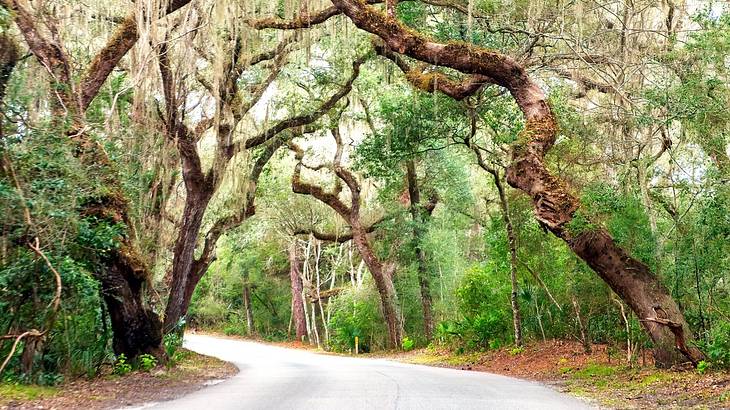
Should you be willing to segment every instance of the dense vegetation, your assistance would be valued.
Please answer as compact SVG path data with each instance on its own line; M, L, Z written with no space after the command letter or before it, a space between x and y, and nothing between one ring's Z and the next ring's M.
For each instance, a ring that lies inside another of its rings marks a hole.
M0 0L0 336L0 378L54 385L65 376L94 375L105 365L172 360L183 329L193 327L276 340L298 339L335 351L367 351L437 345L460 351L491 349L555 338L608 344L630 364L654 348L658 364L669 365L681 360L719 368L730 366L730 87L730 12L722 7L640 1L607 5L591 1L546 3L507 0L402 1L367 7L360 1L213 2L197 1L38 4L37 9L17 0ZM549 104L539 106L557 120L557 128L531 118L518 85L464 61L435 61L416 46L392 47L392 43L415 32L466 51L466 57L498 49L540 86ZM595 248L623 255L615 271ZM687 345L674 352L674 337Z

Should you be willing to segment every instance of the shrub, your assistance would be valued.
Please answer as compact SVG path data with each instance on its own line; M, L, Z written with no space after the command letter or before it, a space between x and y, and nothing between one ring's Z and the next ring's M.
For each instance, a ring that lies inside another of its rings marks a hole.
M144 354L139 357L139 366L140 370L147 372L148 372L157 366L158 363L156 358L153 356L149 354Z
M113 369L113 373L120 376L124 376L132 371L132 365L128 362L127 358L124 354L120 354L117 358L114 364Z
M345 351L354 350L354 338L359 336L359 351L366 352L371 350L370 341L379 339L384 345L385 335L384 328L377 304L377 297L372 289L364 289L352 289L342 293L334 300L332 316L330 320L330 327L332 331L330 341L332 349L336 351Z
M459 303L459 310L463 317L463 320L456 322L452 333L459 336L468 350L500 347L511 336L510 329L510 314L506 309L506 298L509 291L498 278L499 272L508 268L493 260L484 266L477 266L467 271L456 293Z
M402 348L404 351L408 351L412 350L415 346L415 342L411 339L408 337L404 337L402 340Z
M704 347L709 362L714 366L720 368L730 368L730 322L718 322L712 329L707 343Z

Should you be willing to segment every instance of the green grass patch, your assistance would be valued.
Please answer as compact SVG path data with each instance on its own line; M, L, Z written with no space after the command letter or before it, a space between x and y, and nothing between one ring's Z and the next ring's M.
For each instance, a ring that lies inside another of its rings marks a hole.
M420 353L408 358L407 362L415 364L436 364L444 362L445 357L440 355L426 352Z
M475 363L480 359L481 355L480 353L472 353L470 354L456 355L448 356L443 360L448 364L454 366L460 366Z
M668 375L660 373L655 373L657 374L651 374L643 378L639 383L640 386L644 387L664 381L670 380L672 378Z
M598 364L589 364L583 369L577 371L573 373L572 377L578 379L588 379L598 377L606 377L615 375L619 371L616 367Z
M53 396L58 393L59 389L54 387L32 385L14 384L0 384L0 403L10 401L26 401L44 398Z

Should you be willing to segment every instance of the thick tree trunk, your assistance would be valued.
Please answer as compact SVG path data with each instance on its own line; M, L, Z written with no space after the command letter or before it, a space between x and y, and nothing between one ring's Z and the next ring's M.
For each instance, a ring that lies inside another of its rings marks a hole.
M60 123L63 118L71 119L68 135L75 145L75 154L86 168L99 178L106 190L100 197L87 198L79 211L93 223L124 223L127 228L118 240L118 247L113 251L101 256L95 274L102 286L102 293L109 309L114 335L114 348L116 353L132 358L140 353L150 353L163 357L161 327L157 315L143 305L142 285L149 279L149 272L134 243L135 238L123 190L111 162L104 150L88 133L83 119L84 113L115 66L137 41L138 35L134 13L125 18L103 48L96 54L77 85L71 71L71 67L63 46L54 35L50 40L36 26L33 14L18 1L1 1L3 6L13 11L13 17L31 51L51 75L51 88L56 98L52 103L53 118ZM172 13L187 4L190 0L173 0L167 6L164 13Z
M162 346L162 326L158 315L144 305L143 299L144 285L147 279L139 276L139 272L135 272L133 267L122 257L114 257L104 262L104 270L96 273L102 285L102 294L107 305L113 333L113 348L116 354L124 354L129 360L141 354L151 354L157 357L164 357Z
M19 54L17 43L13 39L7 32L5 32L0 34L0 107L3 107L3 105L7 84L18 60ZM0 128L0 139L3 136L1 126Z
M307 322L305 314L305 306L303 296L303 285L301 275L301 267L302 261L299 255L295 239L290 245L288 253L289 257L292 301L292 316L295 328L296 337L298 341L303 341L307 334Z
M578 200L570 191L564 182L550 172L546 166L544 157L554 143L557 135L557 122L544 93L517 61L505 55L465 43L438 43L407 28L396 20L367 5L361 0L332 0L333 4L358 27L380 37L391 50L429 63L447 67L469 74L485 76L489 82L507 88L522 112L525 120L525 129L511 148L512 160L507 169L507 182L532 197L537 219L562 240L598 274L635 312L655 344L655 358L658 366L665 367L678 363L685 357L695 363L705 357L697 348L691 346L693 336L683 314L666 289L646 265L633 258L617 245L608 232L602 228L587 229L582 232L572 232L568 227L580 205ZM436 83L434 90L449 91Z
M364 262L371 274L375 282L380 298L382 311L388 332L388 346L392 348L398 348L401 344L403 328L398 301L397 294L394 287L392 278L394 267L382 263L376 256L367 238L365 230L360 226L359 222L351 223L353 240Z
M80 211L91 224L124 224L126 230L117 240L117 247L99 258L94 274L101 284L101 292L108 308L113 334L113 347L116 354L125 354L130 360L140 354L151 354L163 358L161 324L158 316L144 304L144 288L150 278L150 272L133 239L134 235L126 201L111 163L103 149L98 143L87 138L82 138L77 145L76 154L82 164L89 169L95 169L102 184L107 188L106 195L94 198L87 198ZM82 135L81 131L69 135Z
M511 292L510 299L513 316L513 322L515 341L516 346L522 346L523 342L522 333L522 325L521 312L518 300L517 267L518 262L517 255L517 242L513 224L510 217L509 204L498 170L494 170L493 176L495 185L498 191L501 211L506 231L510 256L510 270Z
M209 193L201 191L195 188L188 188L185 207L182 218L182 225L174 248L170 290L164 317L164 333L181 330L177 328L180 321L187 313L195 288L205 272L203 268L196 265L195 253L204 215L211 197Z
M420 201L420 194L414 160L410 160L407 164L407 178L410 201L410 211L413 222L413 237L415 252L417 260L417 266L424 323L424 336L430 341L433 335L434 323L432 308L432 298L430 288L430 276L426 256L422 246L423 240L424 229L423 225L426 221L427 214L422 208Z

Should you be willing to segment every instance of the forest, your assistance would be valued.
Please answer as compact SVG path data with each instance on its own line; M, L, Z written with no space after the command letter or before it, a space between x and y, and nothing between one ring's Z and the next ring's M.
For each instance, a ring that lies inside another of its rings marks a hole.
M224 1L202 0L97 1L57 0L0 0L0 381L52 385L81 376L94 377L107 365L173 362L185 330L208 331L272 341L298 341L326 351L350 353L445 349L458 353L513 349L548 340L578 341L588 353L596 345L606 346L624 364L722 369L730 366L730 12L726 3L701 0L332 0Z

